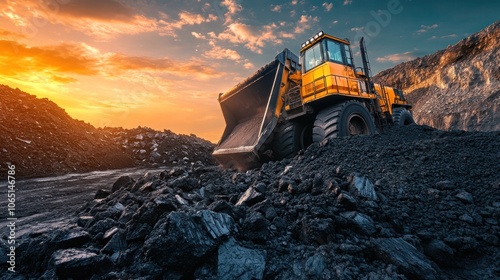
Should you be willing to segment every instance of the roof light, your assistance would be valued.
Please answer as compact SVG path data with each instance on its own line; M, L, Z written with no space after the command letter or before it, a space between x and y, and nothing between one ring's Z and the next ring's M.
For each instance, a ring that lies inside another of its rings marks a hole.
M320 37L324 35L324 33L325 32L321 31L317 33L312 37L303 43L301 44L301 48L303 48L312 43L316 40L320 38Z

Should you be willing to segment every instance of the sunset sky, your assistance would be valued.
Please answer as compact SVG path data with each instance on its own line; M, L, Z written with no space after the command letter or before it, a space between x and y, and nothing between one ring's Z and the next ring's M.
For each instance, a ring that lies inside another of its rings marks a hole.
M356 0L312 1L291 0L287 1L209 0L188 1L128 0L0 0L0 83L43 97L47 97L65 109L72 117L89 122L95 126L120 126L130 128L141 125L161 130L166 129L185 134L192 133L214 142L218 140L225 125L216 97L218 93L226 91L270 61L285 47L298 54L300 44L320 30L339 37L356 41L363 35L367 38L369 55L374 74L399 63L443 49L480 30L499 19L500 1ZM360 66L358 55L355 62Z

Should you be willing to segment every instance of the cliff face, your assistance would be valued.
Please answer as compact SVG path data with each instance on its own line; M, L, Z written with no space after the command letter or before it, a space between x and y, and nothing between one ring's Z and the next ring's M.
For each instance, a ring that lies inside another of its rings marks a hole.
M499 111L500 99L500 21L497 21L483 30L462 40L454 45L430 55L400 64L390 69L381 72L374 77L375 81L391 86L402 88L413 106L413 114L417 123L429 125L443 130L458 129L472 131L478 130L483 131L500 130L500 115Z

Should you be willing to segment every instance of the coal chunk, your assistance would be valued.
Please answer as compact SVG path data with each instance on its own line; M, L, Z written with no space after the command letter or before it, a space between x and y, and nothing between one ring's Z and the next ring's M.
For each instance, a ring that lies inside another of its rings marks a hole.
M159 220L156 224L146 240L144 244L146 255L149 259L161 265L177 271L188 271L194 268L195 265L202 260L219 245L223 238L231 234L234 230L234 223L231 217L223 213L216 213L208 210L204 210L196 213L171 212L166 217Z
M64 249L56 251L52 256L49 265L49 266L53 268L54 275L60 278L73 278L77 279L88 278L93 275L108 270L112 267L111 261L106 256L99 255L84 249Z
M98 190L97 190L95 195L94 198L95 199L101 199L105 198L110 195L110 192L106 190L100 189Z
M219 247L218 254L217 279L226 280L238 279L243 280L262 279L266 265L266 252L262 250L246 248L238 245L236 241L232 238L231 238Z
M434 239L428 243L424 245L424 253L428 256L439 265L449 267L455 266L454 257L454 252L452 248L451 248L442 241L437 239Z
M237 206L240 205L244 205L251 206L255 204L264 200L265 199L265 195L258 191L253 187L250 187L243 193L236 204Z
M434 279L438 279L436 270L433 267L428 259L414 247L403 239L401 238L381 238L372 240L375 247L375 255L382 261L395 265L401 273L402 273L407 277L413 279L426 279L430 280Z
M118 178L113 185L111 191L113 193L122 188L128 189L133 186L134 182L134 180L129 176L122 176Z

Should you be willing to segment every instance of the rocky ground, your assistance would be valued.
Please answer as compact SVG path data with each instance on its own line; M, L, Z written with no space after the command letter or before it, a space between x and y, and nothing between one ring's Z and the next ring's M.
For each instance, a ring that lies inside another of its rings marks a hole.
M194 135L178 135L170 131L157 131L147 128L126 129L120 128L111 128L97 129L87 123L71 118L64 110L51 101L45 98L41 99L17 89L13 89L7 86L0 85L0 157L2 161L0 165L0 179L7 178L7 162L16 165L16 178L29 178L64 174L74 172L86 172L100 170L115 169L136 166L163 166L174 165L181 161L190 162L214 163L210 155L213 148L213 144Z
M123 176L112 185L96 193L96 199L81 207L75 215L74 222L55 229L38 231L19 238L17 279L33 278L154 279L492 279L500 277L499 226L500 200L500 132L444 132L424 126L413 126L392 129L380 135L335 139L313 145L292 159L264 164L261 168L242 172L221 169L201 161L190 163L179 162L162 172L135 178ZM0 262L5 267L6 259Z
M401 64L377 74L374 79L378 82L405 90L409 101L414 107L413 113L417 123L427 125L444 130L455 129L470 131L483 131L500 130L500 70L498 66L500 59L500 20L481 31L468 37L445 49L429 55Z

